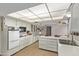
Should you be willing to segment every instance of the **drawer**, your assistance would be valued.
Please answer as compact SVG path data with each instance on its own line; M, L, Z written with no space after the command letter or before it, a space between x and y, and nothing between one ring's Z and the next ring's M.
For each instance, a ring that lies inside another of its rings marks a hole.
M39 46L44 45L44 46L53 47L58 47L58 45L54 45L44 44L39 44Z
M39 41L39 45L45 45L54 46L58 46L58 44L56 43L50 43L42 42L40 43Z
M19 41L14 41L16 42L9 42L9 49L11 49L15 48L19 46Z
M52 42L46 41L39 41L39 44L44 44L48 45L46 44L51 45L56 45L57 47L58 43L57 42L53 42L52 40Z
M39 45L41 45L53 47L57 47L59 45L55 44L51 44L43 43L39 43Z
M48 42L56 42L57 44L58 40L52 39L53 40L47 39L42 39L38 41L45 42L43 41Z
M50 46L44 45L40 45L39 48L40 48L52 51L57 51L59 49L55 46Z
M47 42L53 42L57 43L57 40L44 40Z

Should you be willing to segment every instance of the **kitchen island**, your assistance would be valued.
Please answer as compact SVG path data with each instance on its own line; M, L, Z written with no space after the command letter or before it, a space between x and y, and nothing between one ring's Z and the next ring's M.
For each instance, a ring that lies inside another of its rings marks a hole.
M56 37L52 36L39 36L39 48L42 49L53 51L58 52L58 41L59 39L63 39L64 40L65 39L66 40L70 39L65 36Z

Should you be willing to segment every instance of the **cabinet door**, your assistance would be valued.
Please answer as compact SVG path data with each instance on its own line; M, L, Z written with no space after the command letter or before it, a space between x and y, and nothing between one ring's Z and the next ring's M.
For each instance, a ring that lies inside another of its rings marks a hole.
M19 40L20 45L23 45L25 41L25 37L21 37Z
M57 47L58 47L56 38L54 41L54 39L50 40L52 39L42 39L40 40L39 41L39 48L40 48L52 51L57 51Z
M61 56L74 56L74 51L73 53L74 49L74 48L77 49L74 47L75 46L61 44L59 42L58 47L58 55ZM76 51L77 50L75 50L75 51Z
M19 39L20 49L22 49L26 46L28 45L24 43L26 43L25 38L27 37L22 37Z
M19 40L13 42L9 42L9 49L13 49L17 47L19 47Z
M74 32L79 32L79 4L74 4L71 12L72 16L71 17L71 31Z
M29 46L31 44L33 40L32 37L33 36L28 36L27 38L29 41Z
M19 31L9 31L9 41L11 41L18 40L19 36Z
M16 40L14 36L14 31L9 31L9 41L11 41Z

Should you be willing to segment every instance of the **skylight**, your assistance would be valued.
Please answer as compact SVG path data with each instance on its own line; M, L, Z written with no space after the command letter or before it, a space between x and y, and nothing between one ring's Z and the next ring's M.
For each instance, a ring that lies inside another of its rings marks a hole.
M66 12L66 10L57 10L59 11L51 12L51 15L54 17L64 16Z
M39 14L45 13L48 12L46 7L45 4L43 4L30 8L29 9L33 12L38 15Z
M36 16L30 12L26 9L18 12L16 13L23 15L25 17L27 17L31 19L36 18Z
M70 3L47 3L49 10L50 11L54 11L66 9L70 6Z
M60 18L64 18L61 16L64 16L67 10L70 5L70 3L47 3L48 9L47 8L45 4L41 4L27 9L19 11L9 14L8 15L8 16L18 18L29 22L42 21L48 20L53 20L57 18L57 19ZM53 19L51 19L50 14L52 16ZM49 13L50 11L50 13L49 15ZM49 8L49 11L48 10Z

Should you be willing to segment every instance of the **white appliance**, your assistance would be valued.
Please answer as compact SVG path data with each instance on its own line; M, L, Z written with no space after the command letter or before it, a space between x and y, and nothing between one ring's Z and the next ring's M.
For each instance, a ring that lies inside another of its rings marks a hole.
M18 45L19 47L19 30L17 29L14 28L16 27L10 27L9 31L8 32L9 46L8 44L9 47L8 48L9 50L17 47Z

